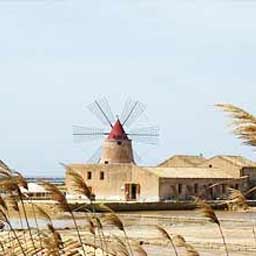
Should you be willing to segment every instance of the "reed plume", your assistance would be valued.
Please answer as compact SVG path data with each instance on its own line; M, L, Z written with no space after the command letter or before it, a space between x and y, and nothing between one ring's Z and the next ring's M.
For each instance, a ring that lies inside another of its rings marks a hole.
M83 244L79 229L74 215L71 208L70 207L65 196L55 185L48 182L42 181L42 183L46 190L50 192L52 199L53 200L57 202L59 207L64 211L69 212L72 218L78 237L80 243L83 251L84 256L86 255L86 253Z
M254 146L256 146L256 117L253 115L240 108L230 104L217 104L216 106L222 109L223 111L228 113L233 120L231 124L232 124L233 128L233 132L238 138L242 140L244 144Z
M229 192L228 201L227 199L227 204L230 204L235 205L239 208L245 210L247 210L249 207L247 203L247 201L245 197L241 191L236 189L230 188L228 188Z
M52 220L49 214L42 208L36 204L33 204L35 208L36 211L40 217L48 221L49 223L49 224L53 225Z
M9 210L7 208L7 205L5 201L0 194L0 205L3 210L5 211Z
M132 244L133 251L136 253L136 256L138 255L139 256L147 256L148 254L147 253L141 245L137 244Z
M11 210L13 210L18 213L19 217L20 224L22 231L23 229L24 236L24 240L26 244L26 239L25 230L23 224L21 213L21 211L20 211L17 199L17 195L16 197L12 192L11 194L7 195L5 204L6 206L6 208L4 209L7 215L9 212L9 217L11 214Z
M126 244L125 241L117 236L114 235L115 240L116 242L114 246L113 251L117 253L114 255L126 256L130 256L129 249Z
M220 233L224 246L226 254L226 256L230 255L229 254L227 246L225 237L219 220L218 219L214 211L210 205L206 202L198 198L196 198L195 202L198 208L202 209L201 210L202 215L208 219L211 222L215 223L218 227Z
M56 246L56 248L61 249L63 248L63 243L60 233L57 231L56 230L53 226L52 224L48 224L47 226L49 230L51 233L53 239Z
M5 164L1 159L0 162L0 175L6 176L10 176L12 175L12 171L7 164Z
M23 195L19 186L24 187L26 190L27 188L27 183L26 181L20 173L16 172L12 172L8 169L7 171L6 169L6 175L0 179L0 187L10 194L17 194L19 199L21 203L22 209L24 216L25 220L33 247L36 249L34 241L32 234L31 228L29 223L25 206L23 199Z
M184 247L186 245L186 241L184 237L180 235L175 235L173 238L173 243L174 243L176 247Z
M156 227L161 234L163 238L164 238L169 242L170 242L171 245L173 249L176 256L178 256L178 253L172 238L166 230L162 227L158 225Z
M185 256L200 256L199 252L191 245L190 244L186 244L185 247L186 252Z
M68 190L72 192L72 193L76 193L80 195L83 195L86 196L91 202L92 196L91 190L90 190L82 176L77 172L75 171L70 167L69 166L62 163L59 163L68 171L66 172L67 182L68 180L67 185Z

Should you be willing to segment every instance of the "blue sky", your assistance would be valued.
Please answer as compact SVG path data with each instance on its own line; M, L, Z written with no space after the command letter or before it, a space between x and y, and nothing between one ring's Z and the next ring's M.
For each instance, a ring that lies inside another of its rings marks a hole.
M28 175L63 175L64 171L57 162L84 162L95 149L95 145L73 144L72 125L77 124L95 127L99 124L86 109L86 105L93 101L95 97L106 96L116 112L120 111L120 106L128 96L141 101L147 105L147 114L152 122L161 126L161 142L156 148L144 148L143 163L151 164L159 162L173 154L203 154L207 156L218 154L237 154L246 156L252 159L256 158L252 148L245 147L229 132L225 115L214 108L215 103L233 103L256 114L255 98L256 86L255 68L256 64L256 5L255 1L221 0L211 1L165 0L152 1L128 0L117 1L19 0L0 0L0 84L1 108L0 157L12 167Z

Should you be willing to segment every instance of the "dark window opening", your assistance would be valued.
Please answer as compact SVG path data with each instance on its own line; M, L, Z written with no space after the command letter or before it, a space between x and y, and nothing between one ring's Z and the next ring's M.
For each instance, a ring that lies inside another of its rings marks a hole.
M211 165L210 163L209 168L212 168L212 164Z
M137 187L137 185L136 184L132 184L131 187L131 199L134 200L136 199Z
M197 195L198 191L198 184L194 184L194 193L196 193Z
M122 145L122 142L121 141L117 141L118 146L119 145Z
M239 190L239 184L235 184L235 189Z
M182 184L178 184L178 193L181 194L182 192Z
M106 161L103 163L107 164L110 162Z
M213 188L211 182L208 186L208 188L211 199L213 198Z
M100 172L100 180L104 180L104 172Z
M93 172L89 171L87 173L87 178L88 180L92 179L92 173Z

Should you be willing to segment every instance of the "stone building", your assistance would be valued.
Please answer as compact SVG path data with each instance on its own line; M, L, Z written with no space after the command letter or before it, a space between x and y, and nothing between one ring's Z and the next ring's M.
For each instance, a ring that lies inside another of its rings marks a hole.
M252 186L256 183L256 163L239 156L217 156L207 159L202 156L195 156L179 155L173 156L155 167L137 166L134 161L132 143L125 132L119 118L113 126L111 131L108 135L103 144L102 154L98 164L70 164L69 167L80 173L95 196L96 200L121 201L150 201L173 200L182 200L191 199L192 196L202 195L208 199L215 199L222 198L227 192L227 187L232 187L244 191ZM70 199L78 198L74 194L70 193L66 195ZM66 178L66 185L70 181Z
M127 164L74 164L68 165L74 170L78 171L84 178L87 184L96 196L96 200L123 201L149 201L172 200L185 200L189 199L193 196L203 195L206 199L215 199L222 198L227 192L228 187L232 187L244 191L248 189L254 184L256 175L256 165L252 162L244 158L240 157L217 156L210 159L205 159L196 166L193 162L190 167L187 159L196 159L196 156L174 156L171 158L176 160L173 167L170 160L167 167L163 167L163 163L155 167L138 166L133 163ZM185 163L186 167L177 167L177 165L181 166L182 160L186 159ZM232 160L237 159L237 161L228 161L229 157ZM74 195L69 195L69 198L74 198ZM210 186L218 183L218 185L212 187Z

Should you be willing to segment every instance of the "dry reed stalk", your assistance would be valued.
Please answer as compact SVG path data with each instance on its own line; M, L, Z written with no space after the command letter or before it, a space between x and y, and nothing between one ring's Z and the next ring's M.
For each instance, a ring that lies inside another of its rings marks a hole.
M13 210L18 213L19 217L20 225L23 232L25 245L27 246L26 237L26 231L24 227L22 219L21 212L19 208L18 202L16 196L12 195L14 194L12 193L8 195L6 199L6 204L7 208L6 213L7 215L9 212L9 217L11 214L11 210Z
M17 191L21 204L22 208L26 223L29 233L31 241L32 241L32 244L34 248L35 250L36 248L32 234L32 231L29 223L27 214L25 205L23 199L23 195L18 185L17 186ZM27 188L27 186L26 184L24 188Z
M220 233L224 246L226 254L226 256L230 255L229 254L225 237L219 220L218 219L214 211L210 205L204 201L198 198L195 201L196 205L201 209L201 212L204 217L208 218L209 221L215 223L218 227Z
M178 253L175 245L172 238L166 230L162 227L158 225L156 227L161 234L163 238L164 238L168 241L170 242L176 256L178 256Z
M3 222L7 223L16 240L17 241L23 255L24 256L26 256L25 252L21 244L21 242L18 236L17 235L17 234L10 221L6 215L1 209L0 211L0 218Z
M101 234L103 242L104 242L105 246L105 250L108 255L108 245L103 229L103 225L99 217L95 215L94 217L95 219L97 228L99 232L99 234Z
M39 226L37 217L35 209L35 207L32 201L30 199L30 203L32 207L32 211L36 226L38 234L40 245L41 248L43 248L41 234Z
M122 221L116 213L109 207L103 204L100 205L101 210L109 212L103 217L103 223L106 223L116 227L117 228L121 231L122 231L125 237L128 247L130 251L131 255L134 255L129 239L123 223Z
M77 172L67 165L60 163L67 171L66 173L67 181L67 187L68 191L87 197L93 210L93 214L95 215L95 211L94 206L92 202L92 195L91 191L87 185L83 177ZM95 232L94 237L95 243L96 241L96 234ZM99 238L102 243L100 236L100 232L99 234Z
M52 200L58 202L58 206L64 211L69 212L72 218L78 237L79 241L81 245L84 256L86 255L86 253L83 244L80 232L74 215L64 195L55 185L48 182L42 181L42 183L46 190L50 192L51 194Z
M256 246L256 235L255 224L255 220L253 223L252 231L255 244L255 248Z

